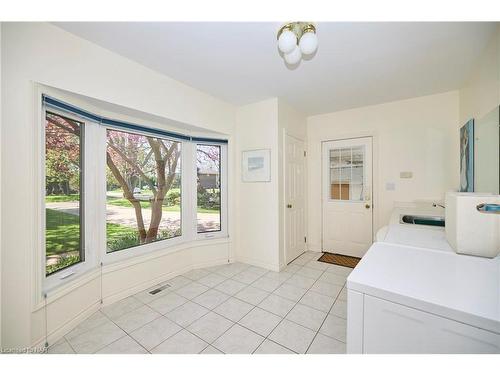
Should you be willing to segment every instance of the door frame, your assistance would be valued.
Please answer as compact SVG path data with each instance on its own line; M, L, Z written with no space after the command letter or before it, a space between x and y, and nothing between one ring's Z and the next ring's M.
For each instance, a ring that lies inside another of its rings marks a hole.
M287 135L294 139L303 143L304 147L304 152L306 152L303 163L304 171L303 178L304 200L304 227L303 229L305 238L307 238L307 223L308 211L307 178L307 141L295 135L290 133L285 129L283 129L282 138L282 168L283 173L281 177L282 185L281 193L283 198L280 200L282 216L282 235L281 237L283 246L282 255L282 259L280 259L280 269L284 267L288 264L287 261L286 236L287 236L286 219L286 165L287 161L286 146ZM306 240L304 243L304 252L308 251L308 245Z
M323 233L324 223L323 211L324 199L324 189L325 177L323 172L324 168L323 152L325 143L336 141L351 140L370 137L372 140L372 203L372 242L375 242L375 235L379 228L379 191L378 187L379 183L378 176L378 138L375 133L371 133L354 134L351 136L346 134L337 138L325 139L321 140L321 149L320 153L321 161L321 169L320 173L321 187L321 227L320 231L321 235L320 241L321 245L321 251L324 252L324 245L323 241L324 237Z

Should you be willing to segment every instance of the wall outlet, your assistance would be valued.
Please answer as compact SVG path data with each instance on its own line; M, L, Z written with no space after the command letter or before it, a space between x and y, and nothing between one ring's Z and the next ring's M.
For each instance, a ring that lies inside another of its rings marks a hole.
M403 171L405 172L400 172L400 178L409 179L407 178L412 178L413 175L411 171Z

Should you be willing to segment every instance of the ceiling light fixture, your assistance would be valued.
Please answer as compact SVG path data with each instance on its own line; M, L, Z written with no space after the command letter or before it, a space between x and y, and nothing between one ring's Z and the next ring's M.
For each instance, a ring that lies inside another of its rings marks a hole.
M301 60L303 55L311 55L317 50L318 42L315 26L311 23L305 22L291 22L293 23L288 23L281 27L277 34L278 44L279 50L283 53L283 57L286 63L290 65L298 64Z

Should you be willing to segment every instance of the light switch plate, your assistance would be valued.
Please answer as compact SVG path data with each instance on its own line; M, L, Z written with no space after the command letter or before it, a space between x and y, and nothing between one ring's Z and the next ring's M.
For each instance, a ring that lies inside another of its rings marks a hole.
M389 191L394 191L395 189L395 183L391 182L387 182L389 183L386 183L386 190Z

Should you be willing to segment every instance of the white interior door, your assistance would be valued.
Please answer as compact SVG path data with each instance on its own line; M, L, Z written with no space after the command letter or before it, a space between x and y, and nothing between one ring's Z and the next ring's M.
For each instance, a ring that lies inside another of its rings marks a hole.
M304 142L297 139L289 135L285 135L285 158L284 162L285 178L285 257L286 263L290 262L305 251L305 180L305 167Z
M372 212L373 208L372 201L372 137L366 137L324 142L322 147L323 159L323 166L322 181L323 185L322 210L322 242L324 251L359 257L363 256L372 243Z

